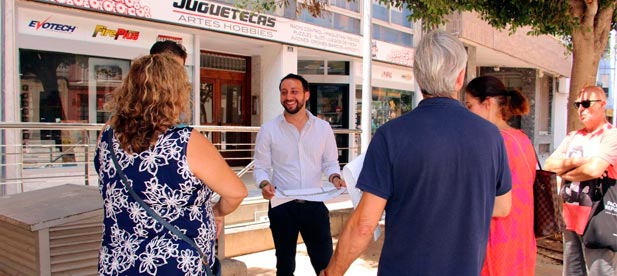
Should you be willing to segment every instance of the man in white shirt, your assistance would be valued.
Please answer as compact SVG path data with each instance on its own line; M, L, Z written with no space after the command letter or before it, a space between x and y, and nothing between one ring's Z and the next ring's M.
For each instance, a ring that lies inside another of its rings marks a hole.
M341 179L337 147L332 129L326 121L319 119L306 110L306 103L310 96L308 83L302 76L289 74L281 80L279 87L281 104L285 108L283 113L262 126L256 138L254 176L264 198L269 200L273 198L276 191L322 188L322 173L328 176L328 180L338 189L346 186L345 182ZM292 200L283 204L269 208L268 214L277 258L277 276L293 275L295 268L296 243L300 232L303 239L316 274L327 266L333 252L328 209L322 201Z

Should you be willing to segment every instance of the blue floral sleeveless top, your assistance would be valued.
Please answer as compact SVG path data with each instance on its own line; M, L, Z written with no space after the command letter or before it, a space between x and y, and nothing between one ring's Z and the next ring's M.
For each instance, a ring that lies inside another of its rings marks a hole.
M104 203L104 225L102 243L99 254L98 275L206 275L205 270L201 263L199 253L187 243L170 232L150 216L146 212L131 196L122 183L111 158L108 143L111 134L110 127L106 127L97 146L94 163L99 179L99 187ZM187 127L171 128L159 137L156 144L149 149L140 153L128 154L120 148L118 141L113 137L113 147L120 166L137 194L158 214L195 241L205 255L210 266L214 265L216 232L213 212L209 200L213 191L192 173L187 163L187 145L193 128Z

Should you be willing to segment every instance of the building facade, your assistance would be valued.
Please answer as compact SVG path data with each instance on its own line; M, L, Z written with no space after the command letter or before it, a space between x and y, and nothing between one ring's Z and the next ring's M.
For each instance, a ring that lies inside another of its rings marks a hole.
M530 111L528 115L512 119L509 123L514 126L523 130L532 140L541 161L547 157L565 137L567 130L567 106L572 60L571 55L561 41L552 36L528 36L529 28L520 28L512 34L507 30L497 30L482 20L478 14L470 12L452 14L446 27L447 31L457 34L462 42L466 45L470 57L467 73L467 79L471 79L477 76L490 75L500 78L509 89L518 89L528 98L530 105Z
M408 10L389 7L372 1L372 75L364 76L362 70L363 42L362 1L329 0L328 14L316 19L306 11L296 12L294 0L289 7L265 13L250 12L237 7L231 1L167 0L130 0L114 1L92 0L3 0L2 36L2 111L0 117L3 122L33 122L102 124L110 117L104 108L105 100L127 73L132 59L147 54L152 44L159 40L173 40L183 45L188 53L185 67L192 83L193 115L191 124L205 126L257 126L281 113L278 89L280 78L289 73L302 74L311 84L311 96L308 107L311 112L329 122L333 128L360 129L363 79L371 77L371 130L413 109L421 99L412 71L415 44L421 39L421 24L407 21ZM454 14L445 29L457 34L469 49L468 79L487 74L500 76L510 87L520 88L532 101L533 113L512 123L526 130L542 154L551 151L561 132L565 133L565 89L571 63L559 41L549 37L529 37L520 31L513 36L494 30L472 13ZM96 133L53 130L7 130L2 137L4 144L45 145L61 152L69 145L95 142ZM249 133L220 132L208 135L217 145L250 145L255 137ZM359 153L359 140L355 135L337 134L341 162L345 163ZM251 156L249 150L242 154L245 159L231 165L243 166ZM18 192L20 188L4 185L5 193ZM3 176L12 175L11 166L3 166ZM5 149L4 156L10 156L10 149Z

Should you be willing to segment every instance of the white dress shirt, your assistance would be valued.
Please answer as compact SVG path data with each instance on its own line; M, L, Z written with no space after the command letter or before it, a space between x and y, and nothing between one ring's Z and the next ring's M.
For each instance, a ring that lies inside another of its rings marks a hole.
M255 161L254 174L256 185L260 184L263 180L267 180L278 189L286 190L316 188L322 187L322 173L328 176L334 173L341 174L338 159L338 152L333 131L329 123L314 116L310 112L306 111L309 118L300 132L293 124L287 122L282 114L262 125L257 135L254 156Z

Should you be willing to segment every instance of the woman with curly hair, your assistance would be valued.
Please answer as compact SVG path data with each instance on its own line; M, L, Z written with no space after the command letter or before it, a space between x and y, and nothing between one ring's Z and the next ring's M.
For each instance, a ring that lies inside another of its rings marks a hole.
M97 144L95 165L99 178L99 187L104 203L104 228L101 248L99 254L99 275L206 275L205 262L215 272L221 268L215 260L215 243L222 224L222 217L236 209L247 194L246 187L229 167L217 150L201 133L185 125L191 113L190 88L187 75L181 64L168 54L155 54L138 58L132 63L129 73L119 88L113 92L111 101L107 106L113 114L104 129ZM183 240L150 215L137 199L135 195L152 211L188 237L192 243ZM214 206L209 203L214 191L222 197ZM136 193L131 196L131 188Z

